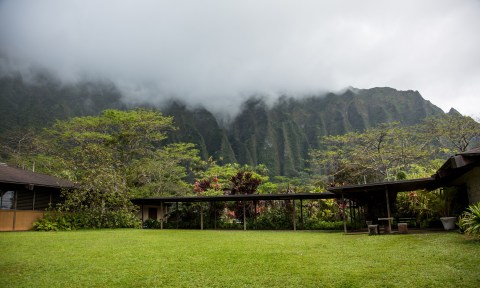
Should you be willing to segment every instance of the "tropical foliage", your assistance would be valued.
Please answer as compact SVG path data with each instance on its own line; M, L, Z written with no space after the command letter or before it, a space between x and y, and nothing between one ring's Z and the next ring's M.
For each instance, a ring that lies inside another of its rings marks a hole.
M64 202L57 208L58 216L47 217L43 222L72 223L64 227L74 229L90 227L95 228L138 227L138 221L134 214L136 208L129 200L134 197L188 194L191 188L186 180L187 176L203 164L192 144L177 143L173 144L165 144L169 131L173 130L173 119L153 110L137 109L129 111L106 110L99 116L81 117L57 122L43 133L37 136L38 142L43 144L40 152L28 159L34 161L49 159L53 162L58 160L55 170L56 174L70 179L78 183L76 189L64 191ZM43 229L40 222L36 229Z
M134 197L271 193L321 192L329 185L366 183L427 177L433 174L447 156L476 146L480 137L479 123L468 117L453 113L427 118L423 123L412 126L406 126L399 122L390 122L360 130L319 137L319 149L310 149L308 164L300 171L294 147L300 144L289 138L289 145L282 148L292 163L276 166L269 162L274 156L268 148L253 161L259 165L242 165L235 163L226 163L226 159L235 160L235 156L209 155L205 149L190 143L179 143L177 130L172 117L168 117L155 110L136 109L127 111L105 110L98 116L79 117L57 122L40 133L30 130L21 130L12 134L8 142L2 142L4 149L1 155L17 165L36 167L37 171L52 174L78 182L78 188L74 193L66 191L64 203L56 210L69 215L64 217L53 217L44 223L46 228L49 221L74 224L57 226L75 229L86 227L132 227L137 225L111 213L122 215L133 215L135 208L129 200ZM217 218L233 225L242 217L244 208L249 217L255 217L258 228L273 219L290 216L293 210L292 204L267 203L245 204L239 202L216 207ZM415 218L426 223L441 213L442 192L434 193L413 192L408 194L399 194L396 214ZM305 219L306 226L315 227L322 221L338 221L338 207L327 205L325 201L307 202L309 214ZM193 225L199 221L193 216L206 207L195 205L182 205L174 217L186 219ZM234 153L224 134L218 140L229 154ZM261 114L257 104L250 103L260 118ZM258 140L268 144L270 140L258 134ZM250 123L252 118L245 117L244 121ZM267 130L273 135L276 130ZM314 213L315 207L321 207ZM287 173L286 167L292 171Z
M469 206L467 210L462 215L459 219L458 225L462 230L465 234L472 236L476 238L480 239L480 202L477 202L477 203Z

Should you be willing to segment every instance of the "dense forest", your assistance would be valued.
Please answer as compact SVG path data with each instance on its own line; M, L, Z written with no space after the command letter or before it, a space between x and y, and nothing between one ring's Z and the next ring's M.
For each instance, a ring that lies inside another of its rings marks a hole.
M480 124L471 118L463 115L452 109L448 114L426 100L416 91L398 91L392 88L348 89L344 93L295 97L282 96L271 106L261 97L253 97L245 102L236 116L228 122L221 122L205 108L191 109L185 104L174 100L162 108L143 103L133 106L124 103L120 92L112 84L92 83L62 84L49 77L37 79L36 84L28 84L19 76L1 78L0 83L0 103L2 119L0 128L1 162L69 179L79 183L75 193L69 193L59 211L71 211L61 217L76 217L64 223L81 223L85 227L134 227L138 220L131 212L136 210L129 200L134 197L268 193L321 192L328 185L365 183L429 177L449 155L477 146L480 135ZM333 201L318 201L310 207L309 217L312 227L318 227L318 221L339 221L339 205ZM266 223L290 223L270 218L284 218L287 214L277 212L293 209L290 204L265 210ZM435 193L414 198L433 205ZM429 208L422 218L429 219L436 214ZM237 206L228 208L239 216L242 210ZM199 209L193 206L186 207L182 217L190 213L188 209ZM403 202L407 208L411 204L408 199Z

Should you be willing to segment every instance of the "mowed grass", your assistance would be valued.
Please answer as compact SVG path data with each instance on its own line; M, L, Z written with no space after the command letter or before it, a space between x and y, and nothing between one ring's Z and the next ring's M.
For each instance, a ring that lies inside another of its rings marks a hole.
M127 229L62 232L12 232L0 233L0 287L480 287L480 243L466 239L458 233L443 233L369 236L363 234L346 236L342 233L275 231L207 231L183 230L144 230Z

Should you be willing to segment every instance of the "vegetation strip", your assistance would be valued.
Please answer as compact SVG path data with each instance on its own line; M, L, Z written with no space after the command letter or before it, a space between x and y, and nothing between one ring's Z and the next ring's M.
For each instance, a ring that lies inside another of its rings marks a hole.
M0 287L191 287L405 287L477 287L480 280L478 269L480 262L480 242L467 240L459 233L440 233L370 236L364 234L346 235L334 232L246 231L139 230L135 229L115 230L87 230L67 232L12 232L0 234L0 250L2 255L0 279Z

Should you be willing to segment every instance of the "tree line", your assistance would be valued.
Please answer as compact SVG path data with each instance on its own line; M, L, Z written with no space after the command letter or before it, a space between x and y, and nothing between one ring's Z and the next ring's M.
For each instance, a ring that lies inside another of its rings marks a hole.
M2 160L23 167L34 167L38 171L68 179L78 183L78 188L73 192L65 192L65 201L56 211L62 215L76 215L72 221L87 227L131 227L139 224L134 215L135 209L129 199L138 197L237 194L303 192L320 192L328 185L366 183L416 178L430 176L449 155L475 147L480 139L480 124L469 117L453 113L425 119L423 123L413 126L405 126L397 122L387 123L362 131L352 132L342 135L328 135L321 138L321 148L310 151L308 162L310 166L298 177L270 176L265 164L254 167L233 163L220 165L212 158L202 160L198 149L192 143L170 143L168 139L169 133L175 130L174 119L163 115L156 110L138 109L123 111L110 109L104 111L98 116L79 117L57 122L52 126L41 131L13 131L2 140Z

